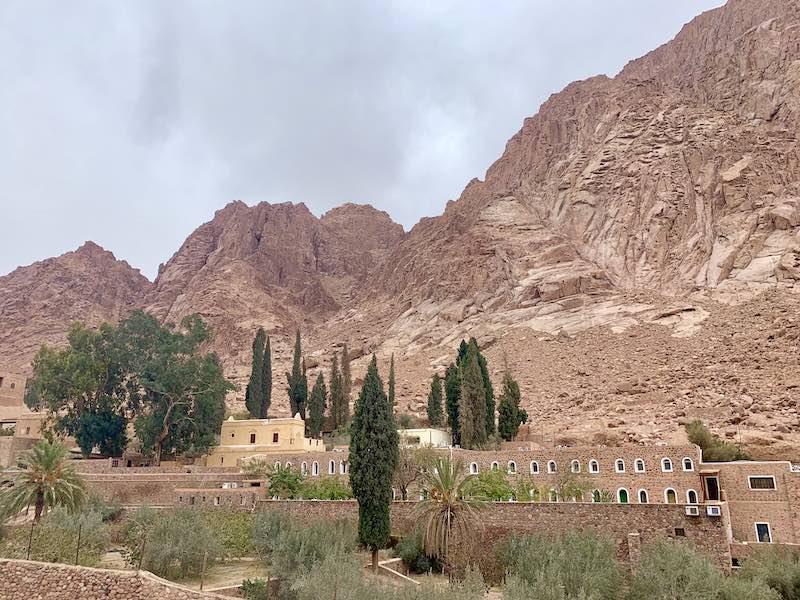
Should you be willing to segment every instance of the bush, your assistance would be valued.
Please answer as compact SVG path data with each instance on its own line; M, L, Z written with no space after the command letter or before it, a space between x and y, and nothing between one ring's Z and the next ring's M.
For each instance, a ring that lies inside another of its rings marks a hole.
M772 589L764 582L760 580L751 580L736 576L732 576L727 578L723 586L720 596L720 600L781 600L781 595L776 591Z
M242 596L247 600L267 600L269 596L268 584L268 580L264 578L256 578L254 579L247 579L242 581L241 590Z
M777 592L785 600L800 600L800 554L774 548L767 548L755 553L746 560L740 572L741 578L753 581L761 581Z
M290 466L274 465L267 475L268 481L267 495L274 498L285 499L294 499L298 497L299 492L304 480L304 476L297 470Z
M630 600L671 600L678 598L685 600L716 600L723 587L723 575L708 559L696 552L688 545L665 541L661 541L645 547L639 564L633 577L629 596Z
M686 425L685 428L689 442L695 444L701 448L703 460L707 462L728 462L738 460L749 460L749 456L733 444L724 441L712 434L702 421L698 420L694 420Z
M88 499L86 506L87 509L97 512L101 515L102 521L106 523L116 521L121 515L123 510L120 504L116 501L109 501L96 494L91 494Z
M396 556L400 557L411 572L420 574L435 571L439 572L442 570L441 565L436 558L427 556L424 551L423 537L421 529L417 528L409 535L405 537L399 542L395 548L395 552Z
M162 577L175 580L200 575L205 555L209 567L223 554L223 548L212 529L207 523L201 512L190 509L180 509L168 512L157 512L147 508L143 508L138 510L126 525L124 554L128 562L133 566L137 566L141 557L142 568ZM144 554L142 558L141 550L144 545Z
M490 470L481 472L468 483L466 490L469 495L474 498L491 501L508 501L514 497L514 490L507 480L505 474L499 470Z
M227 558L251 556L254 550L252 540L253 514L236 511L232 512L216 510L210 510L201 512L204 523L213 531L215 537L220 543Z
M563 598L585 598L595 600L616 599L620 594L624 572L616 560L616 549L613 540L599 537L593 532L569 532L556 539L542 535L536 535L509 539L501 551L501 561L509 575L506 599L521 600L531 598L547 600L557 600Z
M354 497L351 487L334 477L324 477L318 480L308 480L304 481L299 490L297 496L302 499L339 500L350 499Z
M252 546L256 554L263 562L268 564L271 556L276 547L276 542L281 536L284 531L292 526L291 520L284 513L275 511L257 513L253 522L251 535L252 539Z

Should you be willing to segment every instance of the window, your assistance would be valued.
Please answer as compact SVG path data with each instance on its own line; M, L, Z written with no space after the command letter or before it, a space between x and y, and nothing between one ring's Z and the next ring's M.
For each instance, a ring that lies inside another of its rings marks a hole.
M498 469L499 471L499 464L495 461L491 463L491 470L497 471Z
M119 459L112 459L112 467L119 467Z
M774 476L749 476L749 485L750 489L755 490L772 490L776 489L776 484Z
M25 434L27 435L30 434L30 426L26 426L25 430Z
M600 469L599 468L599 464L597 460L592 459L589 463L589 471L592 473L599 473Z
M677 495L675 490L671 488L667 488L664 493L665 499L665 503L670 504L677 504Z
M329 463L328 474L330 475L334 475L336 471L336 465L334 460L330 460Z
M273 432L272 441L274 443L278 443L279 441L279 433L277 432Z
M256 442L256 434L254 433L250 433L250 442L251 444L255 444Z
M347 461L340 461L340 471L339 471L342 475L347 473Z
M274 465L276 469L277 468L280 468L281 464L280 461L276 461Z
M600 491L596 489L592 491L592 502L598 503L602 501L602 496Z
M219 506L220 504L220 497L215 497L213 503L214 506Z
M755 523L757 541L760 543L772 543L771 532L769 523Z
M285 464L285 466L287 469L291 469L293 466L293 464L289 461L288 460Z
M516 474L517 470L516 464L513 460L508 462L507 470L508 474Z
M690 504L698 504L698 496L696 491L691 489L687 491L687 503Z
M574 473L579 473L580 471L580 462L577 460L573 460L571 463L571 472Z
M692 471L694 470L693 463L692 459L688 457L684 457L682 460L683 470L686 471Z
M643 490L639 490L638 495L639 503L644 504L648 503L649 502L648 495L647 491L642 489Z
M220 464L221 466L224 462L224 456L220 456Z
M319 474L319 463L315 460L312 464L312 476L318 476Z
M4 379L3 377L0 377L0 387L2 387Z
M623 459L617 459L615 462L615 469L617 473L624 473L625 471L625 464Z
M478 465L475 461L470 464L470 475L474 475L478 474L479 468L478 470Z
M533 474L538 474L539 472L539 466L538 462L534 461L531 461L530 466L530 473Z
M667 458L663 458L661 462L662 470L664 472L672 472L673 468L671 459Z
M548 473L555 473L557 470L557 466L556 462L551 460L547 464L547 469Z
M307 464L306 462L302 462L301 465L301 474L305 476L307 473Z
M635 468L635 472L640 473L646 472L645 471L645 463L643 459L636 459L634 464Z
M617 495L618 502L622 504L626 504L629 503L629 497L628 492L626 489L622 488L618 490Z
M10 387L10 389L15 389L15 382L11 382Z
M550 502L558 502L558 495L556 490L550 488L549 493L549 498Z
M231 434L231 438L235 438L235 432L232 432Z
M686 535L685 528L676 528L674 529L675 537L686 537Z

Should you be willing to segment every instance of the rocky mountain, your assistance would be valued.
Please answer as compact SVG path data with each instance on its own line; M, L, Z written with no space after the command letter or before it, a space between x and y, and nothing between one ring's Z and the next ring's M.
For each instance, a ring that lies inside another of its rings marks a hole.
M482 180L474 179L440 217L424 219L407 234L385 214L367 206L345 205L317 218L303 205L232 202L192 234L150 285L139 280L126 298L168 321L199 311L215 328L215 347L234 381L245 382L252 336L260 325L273 335L276 369L273 407L279 414L293 331L302 329L310 371L325 367L332 352L346 342L356 355L356 378L373 351L385 366L393 353L398 361L399 406L421 414L430 374L444 369L461 337L475 336L486 350L498 381L505 363L517 375L535 431L557 440L654 441L677 437L682 420L701 416L719 432L771 457L800 447L800 381L795 377L800 335L798 312L800 260L800 0L731 0L723 7L697 16L670 42L628 65L615 78L600 76L574 83L550 98L522 127ZM27 357L39 342L58 338L64 328L58 303L14 307L16 272L0 280L0 309L18 321L14 337L0 337L0 355ZM90 282L84 301L69 315L91 320L101 314L99 292ZM43 290L69 286L69 274L36 279ZM24 329L28 322L52 323L51 339L40 326ZM240 406L242 390L231 397L232 406Z

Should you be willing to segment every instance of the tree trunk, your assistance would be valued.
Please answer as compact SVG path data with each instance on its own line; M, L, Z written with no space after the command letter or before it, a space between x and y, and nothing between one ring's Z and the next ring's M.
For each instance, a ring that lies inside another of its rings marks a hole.
M39 522L43 512L44 506L44 495L42 491L38 491L36 497L35 508L34 521L35 523Z
M379 566L378 563L378 548L373 546L372 551L372 568L374 573L377 574Z
M161 431L157 439L154 458L156 466L160 465L163 441L169 436L169 421L175 406L175 402L170 402L164 417Z

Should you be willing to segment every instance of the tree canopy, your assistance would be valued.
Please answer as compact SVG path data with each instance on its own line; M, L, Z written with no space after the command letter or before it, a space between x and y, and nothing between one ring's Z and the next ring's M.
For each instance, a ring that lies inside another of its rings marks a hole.
M287 390L289 398L292 417L299 413L302 419L305 420L306 414L306 407L308 392L308 385L302 355L300 331L297 331L294 349L292 373L286 373L288 386Z
M323 373L320 371L314 384L309 402L308 418L306 422L309 435L316 438L321 435L324 424L325 414L325 410L327 406L327 390Z
M430 427L439 427L443 425L444 418L442 408L442 391L441 380L437 372L432 377L427 406L427 416Z

